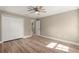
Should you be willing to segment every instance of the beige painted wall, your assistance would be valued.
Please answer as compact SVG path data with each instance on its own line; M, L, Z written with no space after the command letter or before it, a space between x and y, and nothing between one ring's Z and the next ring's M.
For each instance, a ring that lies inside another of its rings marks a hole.
M29 18L25 18L24 23L24 34L25 36L30 35L32 35L32 20L34 19Z
M45 36L58 38L64 40L75 42L79 42L78 35L78 10L73 10L75 11L71 11L59 14L54 15L47 17L41 19L41 35Z
M0 15L0 42L1 40L1 13Z

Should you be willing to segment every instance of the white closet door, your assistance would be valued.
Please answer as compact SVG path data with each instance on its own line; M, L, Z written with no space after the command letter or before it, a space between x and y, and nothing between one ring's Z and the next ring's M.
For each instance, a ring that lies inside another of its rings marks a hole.
M40 35L40 20L39 20L37 21L36 22L36 35Z
M12 40L13 39L22 38L24 35L24 19L22 18L12 16L6 15L7 16L3 15L2 18L2 41Z

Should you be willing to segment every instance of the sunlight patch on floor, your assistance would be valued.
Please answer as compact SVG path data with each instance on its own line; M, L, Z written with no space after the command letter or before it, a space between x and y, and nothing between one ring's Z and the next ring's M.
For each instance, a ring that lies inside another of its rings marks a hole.
M69 47L61 44L58 44L56 48L57 49L68 52L69 51Z
M68 52L69 51L69 47L64 45L52 42L47 45L46 46L46 47L51 48L52 48L64 51Z
M46 47L50 48L54 48L57 44L58 43L49 43Z

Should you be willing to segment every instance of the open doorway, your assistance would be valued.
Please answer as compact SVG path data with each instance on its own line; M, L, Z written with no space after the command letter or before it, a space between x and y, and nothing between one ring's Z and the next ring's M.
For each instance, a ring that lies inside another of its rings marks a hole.
M32 20L32 34L35 35L40 35L40 20L38 19L34 20Z

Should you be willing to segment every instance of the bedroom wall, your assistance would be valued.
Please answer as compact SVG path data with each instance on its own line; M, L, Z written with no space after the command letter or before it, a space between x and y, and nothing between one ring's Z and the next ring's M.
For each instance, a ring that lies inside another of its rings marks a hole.
M0 15L0 42L1 40L1 13Z
M29 18L25 18L24 21L24 36L28 36L32 35L32 20L34 19Z
M79 43L78 35L79 37L78 32L78 27L79 29L78 25L79 21L78 23L78 10L74 10L72 11L66 12L54 15L47 17L41 19L41 34L42 36L53 37L58 38L62 40L74 42Z

